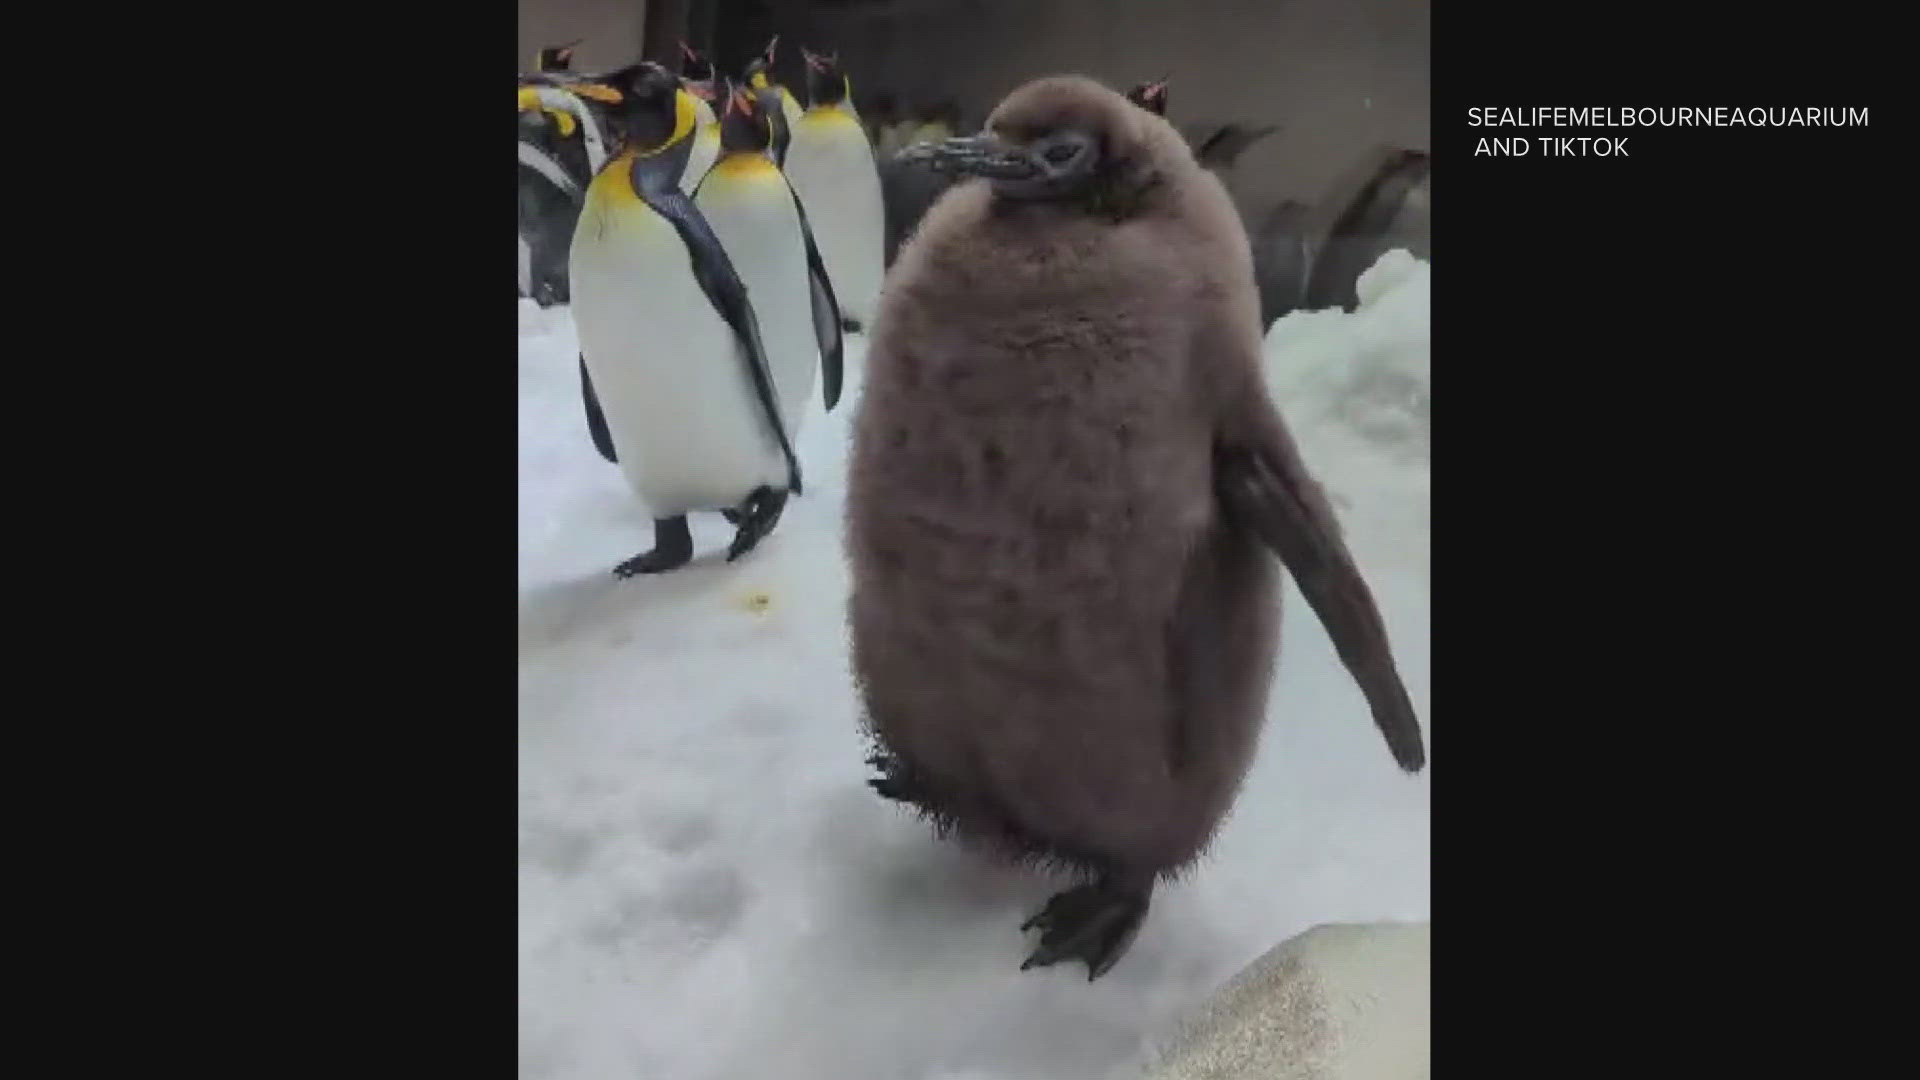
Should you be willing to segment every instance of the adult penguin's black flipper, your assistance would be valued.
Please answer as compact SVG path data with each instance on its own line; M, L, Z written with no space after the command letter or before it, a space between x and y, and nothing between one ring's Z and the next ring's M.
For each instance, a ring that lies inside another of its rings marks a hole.
M837 299L797 192L792 194L804 239L809 272L810 297L814 327L822 364L822 388L825 407L829 412L836 406L842 392L844 351L843 322Z
M1236 123L1229 123L1215 132L1195 150L1196 159L1205 167L1217 170L1231 169L1243 153L1255 143L1277 132L1279 128L1276 124L1250 128Z
M702 212L686 194L677 189L647 190L644 197L650 206L673 224L687 245L695 278L734 333L764 415L777 439L788 468L789 489L792 494L802 494L801 470L782 419L770 367L762 345L759 327L745 288L732 263Z
M588 429L594 445L603 458L610 463L618 465L617 456L608 426L594 390L589 372L582 355L579 360L582 393Z

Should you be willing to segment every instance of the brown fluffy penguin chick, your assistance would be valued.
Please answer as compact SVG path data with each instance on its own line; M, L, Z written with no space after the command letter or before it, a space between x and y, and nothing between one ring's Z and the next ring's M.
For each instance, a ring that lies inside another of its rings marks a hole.
M1025 968L1078 957L1096 979L1124 953L1144 917L1155 880L1173 877L1203 853L1238 790L1255 748L1278 643L1277 552L1294 576L1368 698L1395 759L1410 772L1425 763L1420 730L1391 658L1383 625L1318 485L1309 477L1263 382L1258 304L1248 240L1226 192L1165 121L1088 79L1055 76L1020 87L996 108L982 134L902 152L968 175L932 208L892 269L873 327L847 493L852 653L883 794L915 806L945 832L1093 878L1056 896L1026 925L1043 933Z

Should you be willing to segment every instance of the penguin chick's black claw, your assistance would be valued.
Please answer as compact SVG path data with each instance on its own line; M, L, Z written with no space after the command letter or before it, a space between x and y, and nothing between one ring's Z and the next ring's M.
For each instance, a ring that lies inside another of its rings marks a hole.
M677 569L691 560L692 542L687 519L683 516L655 520L656 537L654 549L620 563L613 572L616 578L624 579L640 574L655 574Z
M788 498L787 493L774 491L768 487L758 488L738 509L740 517L737 533L728 550L727 561L732 562L753 550L764 537L771 533L777 524Z
M888 753L880 752L869 757L865 762L880 772L881 776L869 779L868 784L879 794L888 799L905 803L920 805L924 803L923 790L915 781L910 770L903 761Z
M1052 897L1042 910L1023 923L1022 930L1041 929L1043 939L1021 966L1022 970L1052 965L1066 959L1080 959L1087 962L1090 982L1106 972L1126 953L1142 924L1150 902L1150 891L1126 889L1105 880L1065 891Z
M884 776L870 779L867 783L879 794L885 798L901 802L913 802L911 791L903 781L893 776Z

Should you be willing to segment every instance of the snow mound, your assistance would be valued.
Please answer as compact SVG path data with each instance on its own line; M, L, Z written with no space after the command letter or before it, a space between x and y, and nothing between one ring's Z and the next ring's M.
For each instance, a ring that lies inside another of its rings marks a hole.
M1374 306L1380 298L1417 277L1423 280L1427 264L1405 249L1393 249L1384 253L1373 266L1361 274L1356 283L1358 306L1362 308Z
M1144 1080L1422 1080L1430 1074L1431 927L1423 924L1324 925L1281 943L1234 977L1197 1012Z
M1300 441L1308 465L1328 487L1357 548L1379 538L1393 538L1373 554L1387 559L1425 548L1430 492L1430 264L1398 248L1387 252L1360 277L1358 308L1350 313L1335 309L1293 312L1275 321L1265 339L1265 360L1269 386L1282 413ZM1420 535L1419 545L1406 545L1403 538Z

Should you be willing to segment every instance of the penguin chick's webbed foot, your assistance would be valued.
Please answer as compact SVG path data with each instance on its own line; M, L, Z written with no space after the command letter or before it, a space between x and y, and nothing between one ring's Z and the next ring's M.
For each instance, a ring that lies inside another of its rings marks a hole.
M728 550L727 561L731 563L754 549L776 526L788 497L786 492L761 486L736 509L738 517L736 535Z
M1061 892L1050 899L1044 908L1022 925L1022 930L1039 929L1043 932L1039 945L1021 966L1022 970L1077 958L1087 962L1089 982L1108 971L1130 947L1148 910L1152 888L1151 878L1143 885L1126 884L1112 877L1102 877L1098 881Z
M692 542L687 518L682 515L670 518L657 519L655 523L656 539L654 549L620 563L614 570L615 577L623 579L639 574L655 574L679 568L691 560Z

